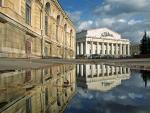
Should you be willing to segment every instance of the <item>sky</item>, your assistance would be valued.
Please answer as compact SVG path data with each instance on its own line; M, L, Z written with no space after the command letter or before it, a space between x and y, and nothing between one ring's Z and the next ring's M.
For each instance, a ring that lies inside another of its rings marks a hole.
M77 31L78 32L82 30L84 30L96 28L101 28L106 27L112 30L121 34L123 38L129 39L132 43L139 43L142 38L144 34L144 31L147 31L150 36L150 0L102 0L59 0L59 1L61 5L68 15L73 22L76 27Z

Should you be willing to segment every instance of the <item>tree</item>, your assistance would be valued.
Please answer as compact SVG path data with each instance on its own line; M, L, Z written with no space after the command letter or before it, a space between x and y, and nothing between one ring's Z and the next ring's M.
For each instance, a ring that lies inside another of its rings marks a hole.
M140 48L140 53L143 54L150 54L150 38L148 37L146 31L141 41Z

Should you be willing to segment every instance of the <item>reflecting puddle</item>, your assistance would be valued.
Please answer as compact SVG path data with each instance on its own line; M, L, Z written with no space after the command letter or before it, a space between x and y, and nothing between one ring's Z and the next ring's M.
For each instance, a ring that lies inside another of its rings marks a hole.
M0 113L59 113L63 112L68 113L149 113L150 111L150 76L150 71L140 71L130 70L129 68L123 67L112 66L100 64L100 65L88 65L54 65L50 67L42 69L34 70L9 70L0 72Z
M4 71L0 73L0 112L5 113L58 113L63 111L66 107L68 103L74 95L75 93L75 66L71 65L56 65L45 69L33 70L24 71L20 70L10 71Z
M65 111L65 113L150 113L150 86L149 82L150 78L150 72L148 71L138 71L130 70L129 68L121 67L117 67L105 65L77 65L77 93Z

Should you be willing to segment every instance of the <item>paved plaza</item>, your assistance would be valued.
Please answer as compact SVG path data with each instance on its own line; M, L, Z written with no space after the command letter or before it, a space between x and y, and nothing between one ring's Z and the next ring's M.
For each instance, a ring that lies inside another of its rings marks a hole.
M51 65L64 64L99 64L101 63L109 65L124 66L129 67L135 69L141 69L145 70L150 69L150 58L144 59L145 58L141 59L69 59L71 60L63 59L12 59L4 58L0 58L0 70L9 70L20 69L18 70L25 69L34 69L43 68L47 67Z

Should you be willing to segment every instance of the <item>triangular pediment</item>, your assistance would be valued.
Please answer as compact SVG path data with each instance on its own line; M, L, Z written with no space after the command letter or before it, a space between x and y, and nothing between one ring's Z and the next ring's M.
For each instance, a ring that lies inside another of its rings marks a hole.
M111 39L109 38L114 39L121 39L121 38L120 34L117 33L107 28L101 28L97 29L87 30L87 32L86 37L90 37L101 38L106 38Z

